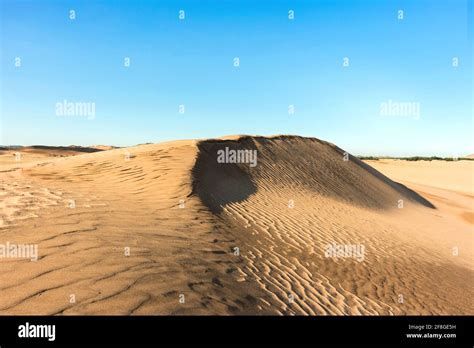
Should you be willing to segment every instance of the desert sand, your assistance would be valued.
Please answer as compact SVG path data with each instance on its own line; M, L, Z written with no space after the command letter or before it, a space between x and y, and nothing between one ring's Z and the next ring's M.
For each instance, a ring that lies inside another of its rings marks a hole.
M234 136L219 139L178 141L93 152L46 148L27 152L17 161L9 149L0 151L0 243L33 244L38 245L38 261L22 258L0 258L0 314L103 314L134 315L202 314L339 315L474 314L473 267L473 162L412 162L389 160L363 162L331 144L317 139L292 136L258 137ZM259 163L253 168L246 163L217 163L217 152L223 148L257 150ZM327 245L362 245L365 251L362 259L326 256Z

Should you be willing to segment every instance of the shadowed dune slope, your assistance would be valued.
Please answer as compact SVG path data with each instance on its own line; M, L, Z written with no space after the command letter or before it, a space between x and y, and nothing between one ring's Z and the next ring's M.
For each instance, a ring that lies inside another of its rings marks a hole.
M73 156L13 162L9 155L0 166L0 243L33 244L38 245L38 260L34 262L17 258L0 258L0 314L296 314L325 315L430 314L473 314L473 274L472 225L443 207L436 208L419 194L393 181L353 156L345 157L344 151L329 143L312 138L289 136L261 137L235 136L210 140L188 140L115 149ZM218 150L257 150L256 167L245 163L217 163ZM336 257L327 254L328 245L354 245L361 253ZM453 247L459 248L459 254L453 257ZM466 204L472 204L472 197L465 197Z

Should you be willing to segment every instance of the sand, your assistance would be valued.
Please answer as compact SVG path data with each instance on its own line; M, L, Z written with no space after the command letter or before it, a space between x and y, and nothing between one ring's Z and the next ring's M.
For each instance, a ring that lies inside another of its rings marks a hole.
M403 182L409 185L416 185L421 184L427 186L456 192L470 196L474 196L474 161L470 160L446 161L413 161L385 159L374 161L367 161L371 166L387 175L392 179L396 181Z
M69 153L65 150L47 148L19 161L7 153L0 154L0 243L33 244L38 246L38 261L22 258L0 258L0 314L161 314L369 315L388 314L473 314L473 224L472 165L466 161L450 162L407 163L403 161L373 161L365 163L351 156L345 161L344 151L329 143L315 139L292 136L259 137L234 136L211 140L187 140L86 153ZM257 150L258 164L253 168L247 163L216 163L217 151L225 148ZM326 257L327 245L363 246L363 257ZM59 151L65 156L54 156Z

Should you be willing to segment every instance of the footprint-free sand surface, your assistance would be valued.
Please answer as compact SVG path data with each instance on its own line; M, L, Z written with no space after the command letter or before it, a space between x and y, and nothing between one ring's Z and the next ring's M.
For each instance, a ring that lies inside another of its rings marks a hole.
M25 257L0 257L0 314L135 314L194 314L337 315L474 314L473 161L415 162L388 160L362 162L332 144L317 139L292 136L258 137L234 136L219 139L177 141L101 151L81 151L47 148L22 151L21 160L10 150L0 150L0 247L7 245L38 245L38 259L34 261ZM221 163L217 162L218 150L257 150L257 166L246 163ZM328 253L328 246L356 248L360 253Z

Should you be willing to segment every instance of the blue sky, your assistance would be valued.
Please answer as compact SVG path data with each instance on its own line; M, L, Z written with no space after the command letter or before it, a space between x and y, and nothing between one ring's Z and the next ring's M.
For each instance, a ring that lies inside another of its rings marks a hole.
M330 141L355 155L426 155L461 156L473 152L473 9L467 0L357 1L250 1L246 0L200 1L23 1L1 0L1 144L93 145L108 144L123 146L175 139L215 137L231 134L295 134L316 137ZM80 115L61 116L56 113L56 103L65 101L95 103L94 119ZM404 114L380 115L381 104L390 100L395 103L418 103L420 110L419 117ZM179 10L185 10L185 20L179 20ZM130 67L124 67L124 57L130 57ZM234 57L240 57L240 67L234 67ZM288 10L294 10L295 19L288 19ZM70 10L75 10L76 19L69 19ZM349 66L343 67L343 57L349 58ZM289 105L294 105L295 114L288 114ZM453 57L458 57L459 65L453 68ZM398 10L403 10L404 20L398 19ZM184 115L179 112L179 105L185 105ZM17 56L21 59L21 66L15 66Z

